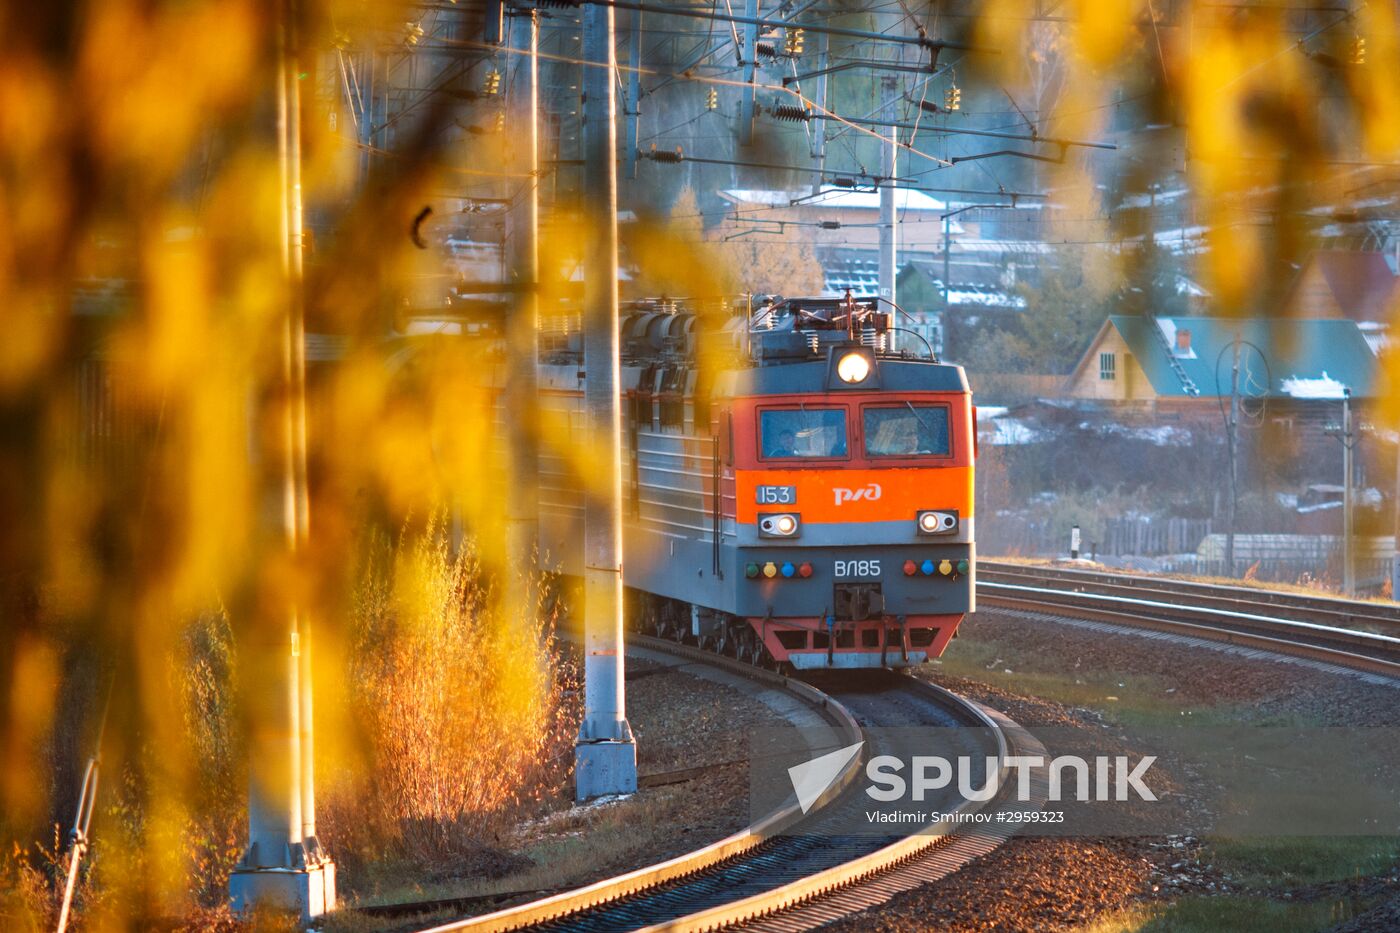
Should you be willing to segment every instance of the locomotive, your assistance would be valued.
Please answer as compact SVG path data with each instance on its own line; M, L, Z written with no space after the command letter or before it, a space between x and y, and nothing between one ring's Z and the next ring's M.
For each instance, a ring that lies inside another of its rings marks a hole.
M974 410L963 368L941 362L918 334L901 330L878 299L848 295L843 298L794 298L702 304L655 301L631 303L622 316L624 571L630 624L649 634L687 641L758 664L797 670L910 666L941 655L974 602ZM546 451L541 460L540 539L543 553L575 555L582 530L582 493L562 462ZM580 432L582 396L579 336L566 328L545 341L538 379L544 413Z

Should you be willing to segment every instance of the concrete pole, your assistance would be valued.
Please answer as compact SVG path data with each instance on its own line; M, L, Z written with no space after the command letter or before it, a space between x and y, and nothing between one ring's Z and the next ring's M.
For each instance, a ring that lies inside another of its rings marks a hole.
M229 882L236 909L270 901L263 882L268 870L294 869L301 861L300 729L299 667L297 622L294 612L284 628L276 622L260 629L265 642L252 647L258 652L259 689L254 690L255 706L250 767L249 846ZM278 398L282 419L281 525L288 550L295 550L297 519L297 492L293 446L295 427L292 410L292 386L294 315L290 242L292 219L285 202L279 220L281 258L289 308L284 322L282 378ZM284 194L290 190L289 116L285 32L279 34L279 64L277 74L277 127L280 182Z
M629 180L635 180L637 176L641 86L640 81L642 22L643 13L639 10L631 13L631 28L628 40L628 58L629 66L625 112L626 118L626 126L624 150L624 158L627 169L626 176Z
M1225 576L1236 577L1234 551L1237 512L1238 458L1239 386L1239 376L1241 345L1240 335L1237 330L1233 344L1233 356L1231 380L1231 398L1230 413L1227 428L1227 447L1229 463L1229 494L1227 504L1227 526L1225 556ZM1169 347L1167 352L1174 352L1174 348Z
M1355 595L1353 504L1353 443L1352 420L1350 401L1351 391L1347 387L1343 392L1343 415L1342 434L1344 469L1344 522L1343 537L1344 579L1343 583L1344 593L1348 598Z
M943 219L943 279L942 286L945 320L944 325L946 329L948 315L950 260L950 242L951 214L944 214Z
M1394 517L1393 530L1395 545L1394 553L1392 558L1391 581L1391 600L1396 601L1400 600L1400 442L1396 449L1396 485L1393 503L1394 507ZM1397 248L1400 249L1400 239L1397 239Z
M826 148L825 121L815 121L812 129L814 134L810 151L812 157L816 162L818 172L814 175L812 192L814 195L819 193L824 182ZM828 106L829 75L823 73L818 77L815 99L821 113L825 112ZM822 33L817 38L819 49L816 69L824 71L828 66L830 38L828 34Z
M506 613L507 624L518 624L524 613L533 612L538 534L538 393L537 389L539 272L538 234L539 208L538 64L539 12L532 10L515 18L511 40L513 48L528 50L528 56L516 56L517 70L511 87L516 98L511 118L524 126L514 134L524 143L524 155L517 162L530 178L517 195L508 215L509 280L523 289L515 294L507 324L508 362L503 402L508 433L512 493L507 502L507 550L510 578L507 588Z
M741 147L751 146L757 107L755 86L758 26L753 20L758 16L760 7L759 0L745 0L744 15L750 21L744 24L742 33L743 39L741 58L743 88L741 88L738 124L738 142Z
M315 836L309 625L305 612L290 602L269 611L270 623L259 626L260 644L250 645L251 667L258 686L252 690L254 723L250 763L249 844L229 880L233 909L270 908L291 911L307 921L335 907L335 866L326 859ZM296 48L294 0L281 6L277 76L277 127L280 181L285 195L279 223L286 307L283 331L283 364L277 398L281 419L281 465L282 530L288 561L297 561L309 529L303 300L302 219L300 180L300 82Z
M881 150L882 158L881 179L879 187L879 232L878 295L889 303L883 310L893 315L896 301L897 252L896 177L898 130L890 126L886 131L886 139ZM887 77L881 79L882 99L882 119L887 123L894 123L897 97L896 80Z
M579 800L636 792L636 747L625 713L622 600L621 413L618 378L620 373L616 151L614 11L611 6L587 5L583 11L584 169L584 400L588 437L598 456L586 487L584 547L585 711L576 745L576 795Z
M309 540L309 487L304 302L304 261L305 247L303 197L301 177L301 71L298 39L293 22L289 27L291 54L284 70L287 101L287 215L289 219L287 244L289 305L291 410L289 414L293 427L291 454L295 504L294 534L291 543L294 554L304 552ZM310 865L326 861L318 839L315 814L314 737L311 618L303 607L296 609L299 703L299 737L302 840Z

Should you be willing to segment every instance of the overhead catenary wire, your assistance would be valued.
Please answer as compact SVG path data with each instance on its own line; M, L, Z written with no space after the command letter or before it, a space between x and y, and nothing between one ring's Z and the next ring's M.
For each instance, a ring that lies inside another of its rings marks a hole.
M707 11L695 8L668 6L631 0L577 0L584 4L595 4L658 14L682 16L710 19L726 19L733 22L775 29L800 28L815 33L824 33L829 35L868 39L920 46L926 48L948 48L987 54L997 54L997 50L942 40L929 39L925 36L912 36L893 35L830 25L812 24L787 20L776 20Z
M773 84L759 83L750 84L741 80L699 75L692 73L674 73L648 67L618 64L617 71L635 71L640 74L656 77L668 77L729 87L750 88L768 91L789 96L807 109L820 114L822 119L842 124L857 132L884 143L884 137L859 123L820 106L817 102L795 89ZM539 59L589 67L593 64L578 57L540 52ZM903 149L940 164L951 165L949 161L920 150L910 144L901 144ZM471 40L442 40L449 45L471 48L484 47L484 43ZM520 54L517 50L501 49L502 54Z
M793 172L807 174L816 174L826 179L831 179L838 188L853 189L857 187L857 179L864 178L873 183L889 180L897 182L912 181L902 178L887 179L881 176L861 171L849 172L827 171L811 166L802 166L754 161L721 159L691 155L683 152L681 146L671 150L653 148L649 151L637 150L638 158L662 164L677 164L685 162Z

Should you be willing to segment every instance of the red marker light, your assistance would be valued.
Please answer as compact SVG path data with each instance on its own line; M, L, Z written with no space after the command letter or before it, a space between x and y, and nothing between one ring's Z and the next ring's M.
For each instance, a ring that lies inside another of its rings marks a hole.
M810 578L813 573L813 568L811 562L805 562L800 565L799 574L802 578Z
M906 576L912 576L916 574L918 568L914 561L908 559L903 566L903 571Z

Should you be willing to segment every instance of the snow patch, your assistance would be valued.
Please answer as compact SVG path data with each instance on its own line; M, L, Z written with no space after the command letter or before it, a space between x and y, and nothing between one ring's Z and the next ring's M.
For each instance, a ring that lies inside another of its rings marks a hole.
M1300 399L1342 399L1346 386L1329 376L1324 369L1320 377L1314 378L1293 376L1281 380L1280 390L1283 394Z

